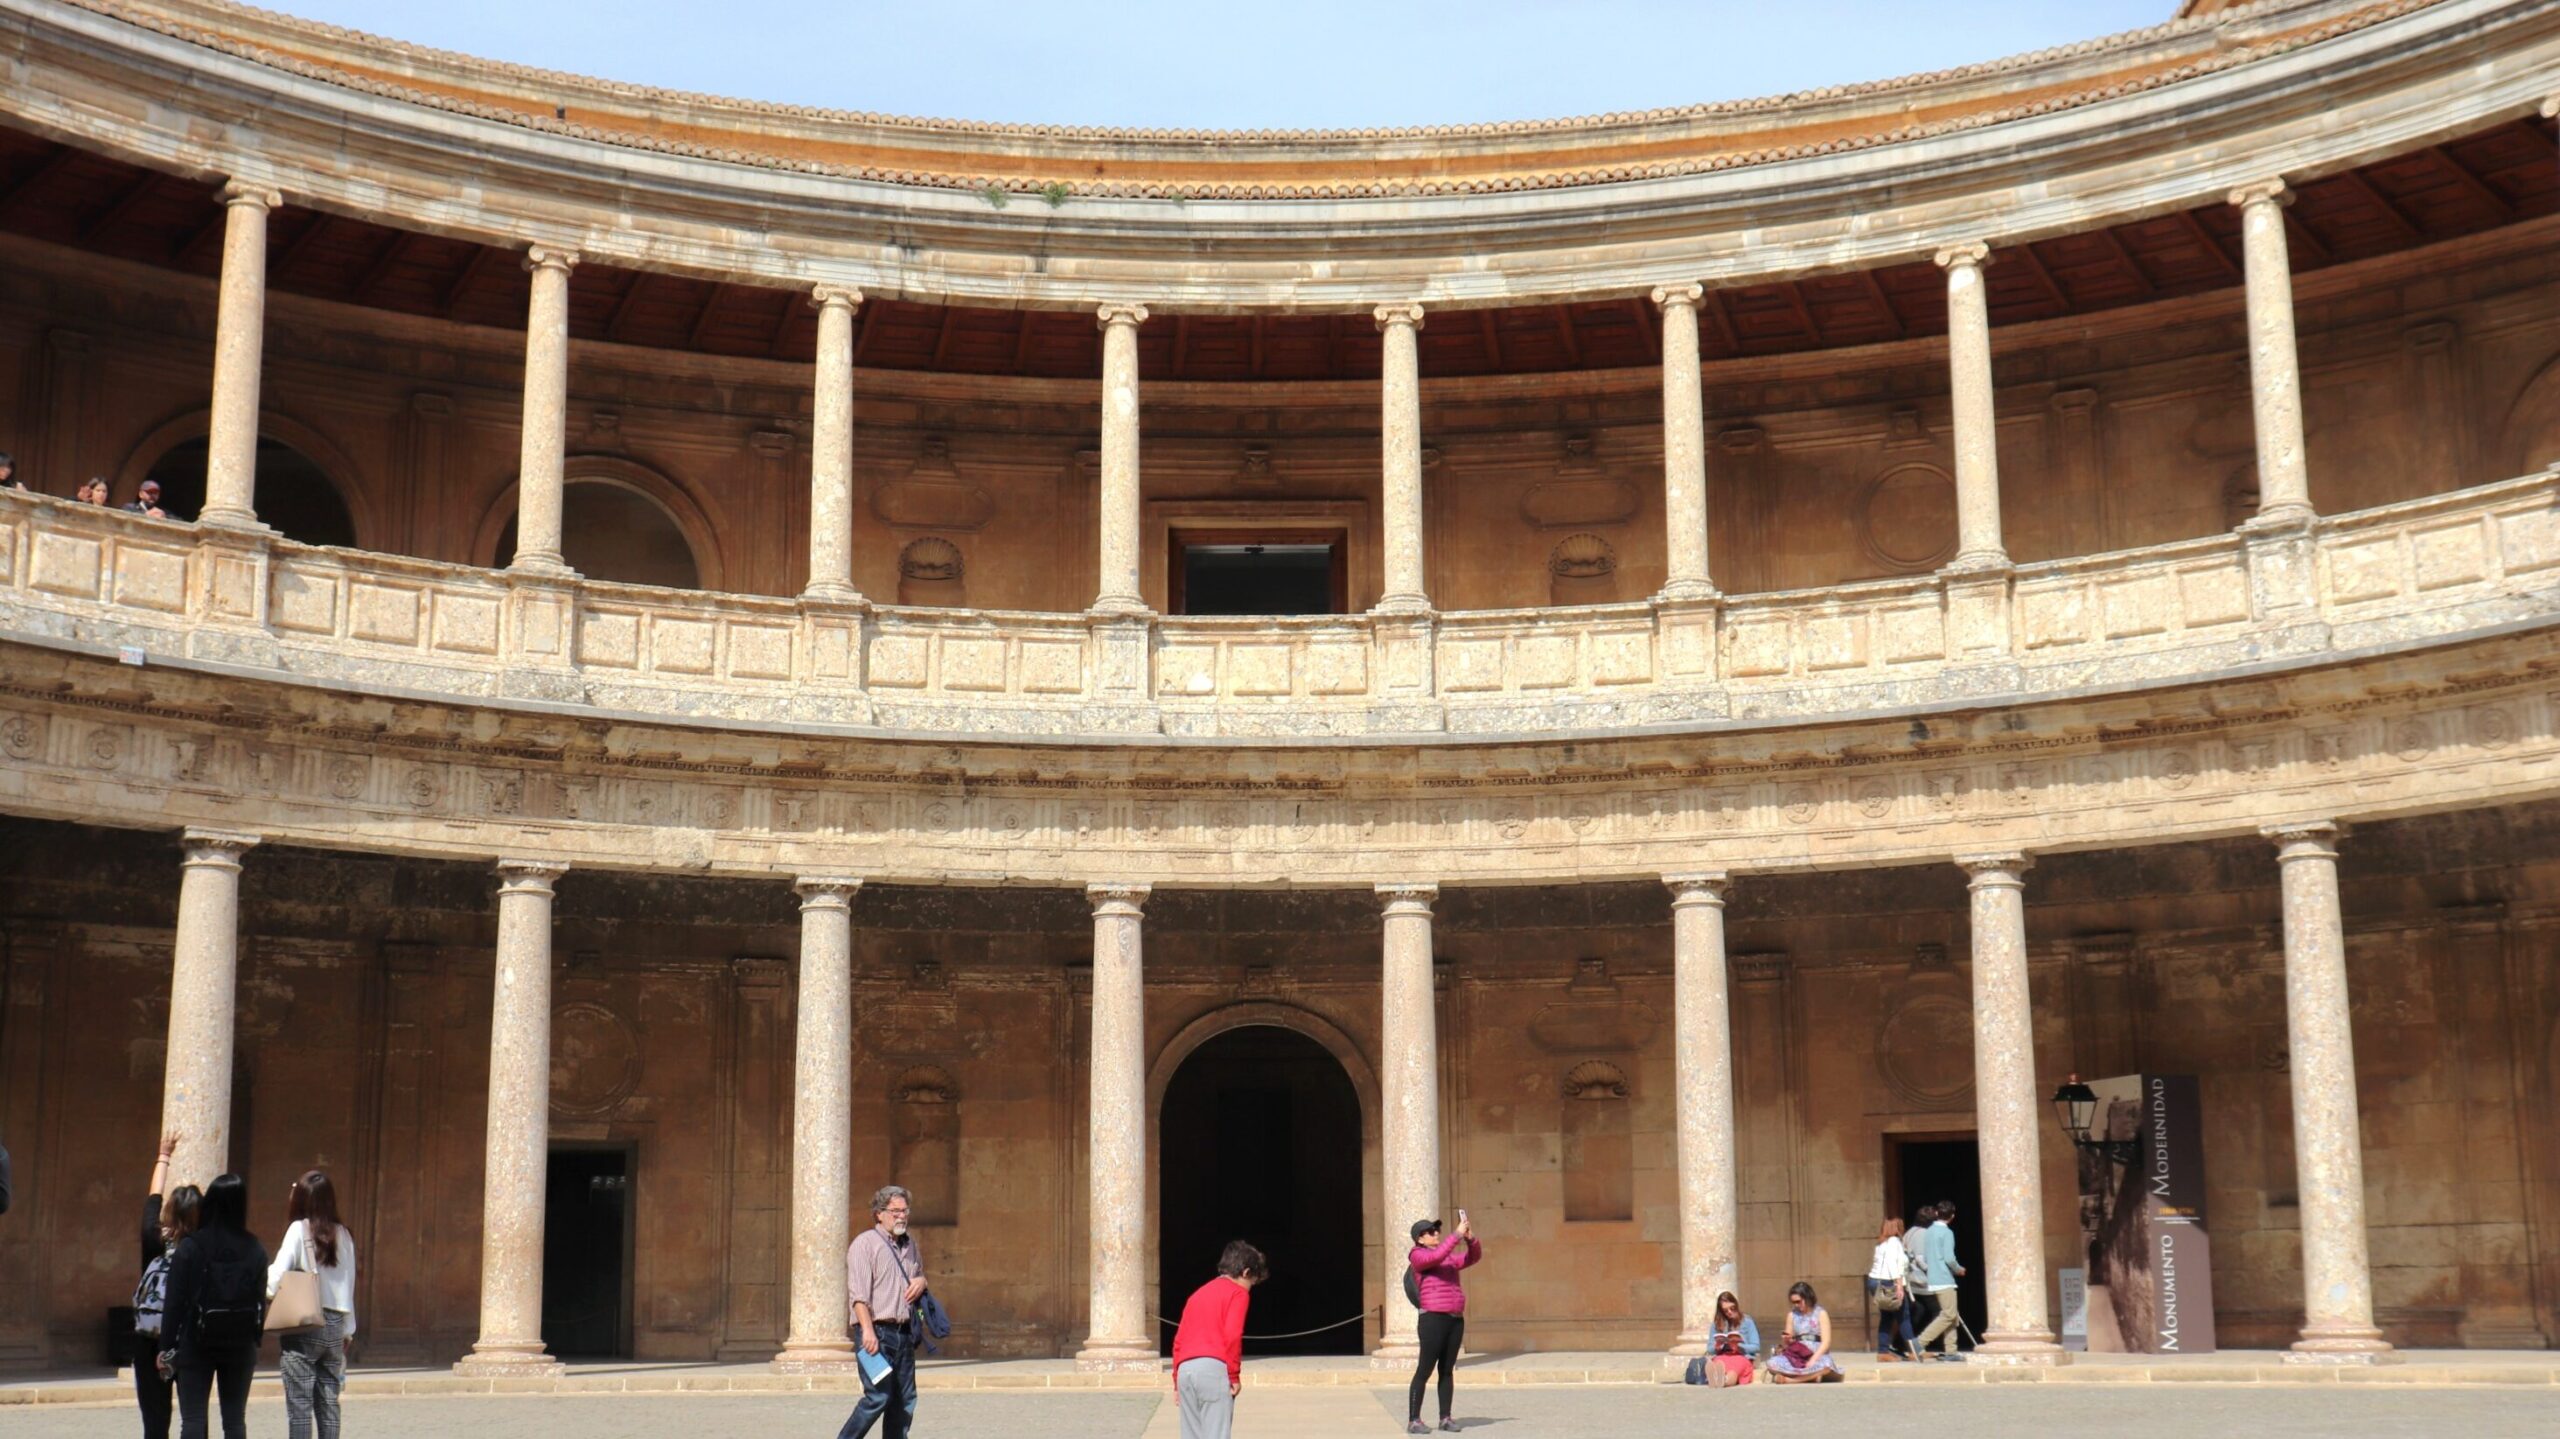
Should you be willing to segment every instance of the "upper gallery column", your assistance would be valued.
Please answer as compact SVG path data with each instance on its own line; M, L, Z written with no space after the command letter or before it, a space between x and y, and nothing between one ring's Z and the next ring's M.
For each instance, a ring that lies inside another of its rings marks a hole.
M801 937L795 1041L789 1319L786 1344L772 1367L783 1372L841 1372L853 1364L845 1253L850 1242L849 1199L852 1057L852 902L862 882L853 878L817 877L799 879L793 888L800 897Z
M2260 521L2291 522L2311 517L2289 255L2283 213L2293 196L2281 179L2271 179L2232 190L2229 201L2240 209L2244 258L2247 327L2258 467Z
M1151 889L1145 884L1114 883L1087 886L1094 922L1091 990L1089 1136L1090 1307L1088 1336L1076 1356L1079 1368L1158 1368L1158 1351L1145 1304L1146 1124L1142 934L1142 907Z
M862 598L852 582L854 316L864 297L860 290L847 286L816 286L809 301L818 313L812 441L808 576L803 596L817 600L851 603Z
M1432 946L1432 908L1439 886L1424 883L1376 885L1383 907L1381 1086L1384 1223L1383 1272L1385 1293L1379 1356L1409 1361L1418 1352L1417 1315L1403 1293L1400 1260L1411 1247L1410 1225L1418 1219L1439 1216L1440 1186L1437 1038Z
M1959 547L1948 568L1957 570L2001 568L2009 564L2002 537L1990 330L1984 273L1990 255L1987 245L1975 243L1941 249L1934 260L1947 274L1948 327L1953 408L1956 494Z
M1706 490L1706 445L1697 311L1704 289L1695 283L1654 288L1651 298L1661 311L1663 433L1665 464L1666 580L1660 597L1667 599L1708 599L1718 593L1710 577Z
M2372 1363L2390 1358L2393 1352L2374 1323L2356 1079L2335 842L2339 829L2329 822L2268 827L2278 851L2285 955L2285 985L2305 1308L2303 1333L2286 1357L2291 1362Z
M1724 913L1728 877L1721 870L1664 876L1671 893L1674 938L1675 1156L1680 1232L1680 1330L1671 1353L1687 1356L1707 1353L1716 1295L1729 1289L1737 1292L1738 1218L1734 1091Z
M251 835L192 829L185 831L173 958L161 1132L181 1137L171 1161L170 1182L202 1186L227 1169L235 1025L241 856L260 841Z
M486 1375L556 1372L560 1366L545 1352L541 1334L550 1075L552 910L555 880L566 870L565 864L501 859L487 1091L480 1326L472 1351L455 1365L456 1373Z
M1141 482L1139 369L1136 330L1149 316L1143 304L1107 302L1097 308L1097 323L1103 334L1103 372L1098 593L1092 608L1099 613L1148 614L1140 583Z
M204 506L199 513L202 523L243 527L256 525L254 490L261 381L269 214L282 200L275 190L233 179L220 193L225 207L225 234L220 271Z
M511 569L557 574L570 573L561 552L568 369L568 295L570 274L580 259L575 251L540 244L529 249L523 263L531 278L523 385L516 549Z
M2065 1355L2052 1336L2045 1296L2044 1230L2038 1129L2042 1106L2037 1095L2022 878L2031 861L2021 853L1960 856L1956 862L1970 875L1976 1107L1989 1318L1976 1357L1987 1362L2062 1363Z
M1425 581L1422 476L1423 469L1418 367L1418 333L1423 323L1423 308L1417 303L1378 305L1373 314L1382 336L1382 517L1384 553L1384 591L1376 609L1393 612L1423 612L1431 608Z

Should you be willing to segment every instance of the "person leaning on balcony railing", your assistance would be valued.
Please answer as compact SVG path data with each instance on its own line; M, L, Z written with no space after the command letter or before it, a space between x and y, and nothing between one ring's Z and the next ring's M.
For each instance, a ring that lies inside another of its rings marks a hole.
M18 478L13 455L5 451L0 451L0 488L14 489L23 491L28 488L23 481Z
M167 518L166 513L161 504L162 488L157 480L145 479L139 487L137 498L121 507L126 511L143 514L155 518ZM103 503L106 484L104 478L93 478L92 483L100 488Z
M107 484L103 477L93 477L78 486L75 497L78 502L103 506L109 504L109 494Z

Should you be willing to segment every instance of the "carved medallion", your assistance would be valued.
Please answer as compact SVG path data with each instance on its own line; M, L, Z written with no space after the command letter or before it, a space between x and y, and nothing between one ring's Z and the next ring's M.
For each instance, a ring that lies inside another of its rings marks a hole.
M606 1116L635 1090L642 1075L642 1052L635 1034L621 1017L600 1003L579 999L559 1006L553 1020L550 1092L553 1111L573 1117L598 1118Z
M1922 994L1905 999L1878 1033L1876 1055L1880 1071L1894 1093L1909 1104L1930 1109L1955 1107L1970 1094L1975 1079L1970 1006L1949 994Z

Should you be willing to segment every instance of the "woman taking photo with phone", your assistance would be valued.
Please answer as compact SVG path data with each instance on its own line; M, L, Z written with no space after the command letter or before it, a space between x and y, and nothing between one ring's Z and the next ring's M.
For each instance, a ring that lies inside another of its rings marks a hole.
M1419 1353L1409 1388L1408 1434L1428 1434L1420 1416L1427 1381L1436 1367L1439 1384L1440 1430L1455 1431L1451 1416L1454 1390L1453 1370L1463 1342L1465 1301L1460 1272L1478 1262L1483 1254L1464 1209L1460 1209L1457 1229L1444 1238L1438 1219L1417 1220L1411 1230L1413 1245L1408 1261L1416 1282Z

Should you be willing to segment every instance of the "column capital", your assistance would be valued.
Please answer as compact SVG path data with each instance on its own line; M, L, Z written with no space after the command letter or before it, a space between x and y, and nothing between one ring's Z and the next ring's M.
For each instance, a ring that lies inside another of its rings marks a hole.
M227 206L253 205L263 210L272 210L284 203L281 193L274 188L251 180L232 178L227 181L219 192L219 198Z
M1137 916L1142 914L1144 904L1152 890L1151 884L1135 882L1099 882L1087 884L1086 891L1088 900L1097 915L1118 915Z
M1670 891L1674 908L1697 904L1723 905L1731 877L1726 870L1717 869L1665 874L1661 880Z
M1427 916L1440 891L1438 883L1379 882L1373 887L1387 914L1420 913Z
M1954 862L1969 875L1969 887L1976 888L2008 886L2017 887L2023 883L2021 877L2033 864L2032 857L2020 851L1993 851L1957 855Z
M1417 330L1424 326L1424 307L1418 302L1396 302L1377 306L1373 311L1373 320L1381 332L1394 325L1405 325Z
M1133 302L1105 302L1097 306L1096 314L1097 328L1107 329L1117 324L1133 327L1143 324L1149 317L1149 312L1145 304Z
M809 297L809 303L813 309L823 310L840 307L850 311L858 309L867 297L860 289L851 285L821 284L813 287Z
M261 837L249 833L189 827L182 833L183 863L190 867L214 867L239 870L241 856L261 842Z
M578 251L560 246L537 243L528 247L522 261L525 271L556 270L564 274L574 269L583 258Z
M2268 203L2284 206L2292 204L2296 193L2289 188L2281 177L2271 177L2232 188L2228 195L2228 203L2244 209L2254 204Z
M832 876L804 876L794 881L793 890L800 897L802 910L817 909L849 908L851 901L863 884L860 878Z
M1977 241L1946 246L1936 252L1932 260L1939 268L1951 271L1960 268L1980 269L1989 266L1991 253L1987 243Z
M2336 858L2336 845L2343 828L2333 821L2312 820L2261 826L2261 836L2276 842L2280 861L2309 858Z
M531 893L550 894L555 881L569 870L568 863L555 861L511 858L500 858L494 866L500 878L502 893Z
M1657 285L1650 292L1652 302L1659 308L1667 310L1676 306L1694 308L1702 301L1705 287L1695 282Z

